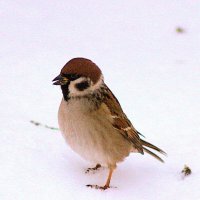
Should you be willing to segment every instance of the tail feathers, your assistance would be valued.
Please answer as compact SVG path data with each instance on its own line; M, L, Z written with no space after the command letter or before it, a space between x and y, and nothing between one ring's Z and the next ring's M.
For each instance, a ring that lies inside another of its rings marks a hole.
M159 161L164 163L164 160L159 157L159 156L147 149L148 148L143 147L143 150L147 153L154 157L155 158L159 160Z
M164 155L166 155L168 154L161 149L152 144L145 141L141 139L142 145L153 149Z
M145 141L141 139L142 144L143 148L144 151L152 156L162 162L164 162L164 160L163 160L157 155L148 149L145 147L147 147L159 152L160 153L164 155L167 155L166 152L165 152L161 149L157 147L152 144Z

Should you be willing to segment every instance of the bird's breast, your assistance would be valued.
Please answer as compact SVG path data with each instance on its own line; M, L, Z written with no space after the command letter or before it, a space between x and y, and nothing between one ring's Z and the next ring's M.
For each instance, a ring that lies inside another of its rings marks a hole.
M91 108L91 103L80 101L75 101L77 100L65 102L67 101L62 100L59 109L58 118L60 129L66 141L72 149L87 160L98 163L104 164L115 162L111 159L117 160L121 160L130 153L130 144L118 133L113 129L112 124L112 118L109 118L106 108L101 108L93 112Z

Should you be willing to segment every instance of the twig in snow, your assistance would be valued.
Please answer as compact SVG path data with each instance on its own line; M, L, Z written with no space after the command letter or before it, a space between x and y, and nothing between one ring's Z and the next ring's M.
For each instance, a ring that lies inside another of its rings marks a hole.
M36 126L42 126L49 129L54 130L60 130L58 128L46 125L40 123L33 120L31 120L30 123L34 124Z

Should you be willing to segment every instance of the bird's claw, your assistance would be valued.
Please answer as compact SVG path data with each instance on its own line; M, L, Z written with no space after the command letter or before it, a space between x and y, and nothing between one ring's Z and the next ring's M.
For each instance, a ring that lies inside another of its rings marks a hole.
M85 172L86 174L91 172L94 173L100 168L102 167L100 166L102 165L98 164L96 166L92 168L88 168Z
M90 184L85 186L96 189L106 190L107 189L111 187L106 185L105 186L91 185Z

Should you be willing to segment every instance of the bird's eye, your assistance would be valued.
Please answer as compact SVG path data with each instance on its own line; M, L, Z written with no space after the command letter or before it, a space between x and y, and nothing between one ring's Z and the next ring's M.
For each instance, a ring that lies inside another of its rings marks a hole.
M76 74L70 74L70 79L73 80L77 79L78 77L78 75Z

